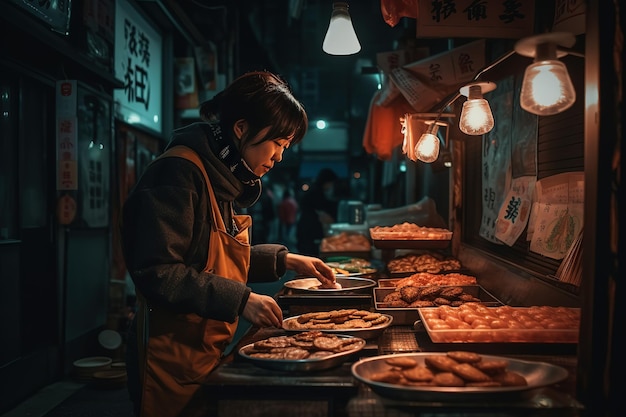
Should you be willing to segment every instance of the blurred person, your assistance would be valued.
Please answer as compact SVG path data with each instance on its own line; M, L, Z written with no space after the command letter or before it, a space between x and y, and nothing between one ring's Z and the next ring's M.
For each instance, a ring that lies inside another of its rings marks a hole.
M284 189L283 196L281 202L279 203L278 210L279 225L280 229L279 232L281 241L288 246L293 243L293 239L294 227L296 223L298 214L299 206L292 193L289 189Z
M246 282L278 280L288 270L319 279L324 286L335 286L333 270L318 258L292 253L283 245L270 244L250 245L248 234L251 224L250 216L235 213L235 206L250 207L261 195L261 178L280 162L286 149L302 140L306 132L308 120L305 110L281 78L269 72L262 71L243 74L200 108L202 121L176 130L162 155L150 163L125 202L121 227L124 258L135 287L138 305L127 339L127 357L128 389L137 417L205 416L207 405L202 397L201 383L219 363L227 346L232 342L240 316L257 327L282 327L282 310L272 297L252 292Z
M305 191L299 204L300 212L296 231L298 252L312 256L319 256L320 250L320 243L331 224L337 220L338 203L334 196L334 190L335 184L338 178L337 174L330 168L325 168L319 171L309 190Z

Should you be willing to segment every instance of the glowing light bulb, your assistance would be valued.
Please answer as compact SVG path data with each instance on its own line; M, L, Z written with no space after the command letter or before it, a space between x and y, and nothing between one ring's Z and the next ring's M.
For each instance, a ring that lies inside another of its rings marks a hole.
M439 138L436 135L438 128L437 124L433 124L429 130L421 136L417 143L415 147L416 158L426 163L431 163L437 160L439 154L440 142Z
M571 107L574 103L576 99L576 94L567 70L564 64L557 60L536 62L528 66L525 73L520 96L520 104L523 109L531 113L539 115L551 115L559 113Z

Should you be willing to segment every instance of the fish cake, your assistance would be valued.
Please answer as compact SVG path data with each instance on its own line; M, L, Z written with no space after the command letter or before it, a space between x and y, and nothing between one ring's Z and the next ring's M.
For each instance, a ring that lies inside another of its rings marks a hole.
M403 374L406 379L413 382L425 382L432 381L434 375L432 371L428 368L424 366L417 366L401 370Z
M462 363L452 367L452 372L462 378L466 381L473 382L486 382L492 380L489 376L475 367L469 363Z
M501 373L493 376L493 380L500 382L504 386L526 386L528 383L524 376L518 373L511 371L505 371Z
M430 356L426 356L424 359L424 363L431 369L436 372L452 372L452 368L459 363L453 359L448 356L444 355L434 355Z
M458 350L459 351L451 351L447 352L447 356L448 356L460 363L476 363L482 360L482 356L474 352Z
M465 386L465 381L461 378L455 374L451 372L440 372L435 375L432 381L435 385L445 387L461 387Z
M420 298L420 294L421 292L419 288L417 287L409 286L405 286L401 288L400 289L401 299L410 304Z
M483 360L474 364L476 368L491 376L505 372L508 365L508 361L499 359L485 360Z
M396 367L405 368L410 368L415 367L419 364L415 359L409 357L403 356L390 356L385 359L385 363L392 366Z

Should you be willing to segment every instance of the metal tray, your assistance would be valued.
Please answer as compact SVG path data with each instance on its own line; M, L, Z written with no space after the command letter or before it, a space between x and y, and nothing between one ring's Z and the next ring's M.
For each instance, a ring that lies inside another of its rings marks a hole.
M396 287L378 287L373 289L375 311L382 313L392 315L396 324L401 325L412 325L421 318L417 307L389 307L387 303L382 302L386 295L396 291ZM472 286L453 286L462 288L464 292L472 295L481 300L480 303L488 307L495 307L502 306L503 303L482 287L478 285Z
M322 283L316 278L308 278L296 279L285 282L284 286L290 289L309 293L328 294L343 294L349 292L363 291L373 287L376 285L376 281L367 278L351 277L337 277L336 280L342 287L341 289L331 288L316 288Z
M378 249L445 249L450 245L451 239L442 239L420 240L412 240L407 239L403 240L372 240L374 246Z
M471 345L473 343L539 343L543 344L556 343L568 343L577 344L579 340L579 330L578 325L567 328L491 328L484 329L482 328L458 329L433 329L426 315L430 311L437 311L437 307L427 307L425 308L418 308L418 312L421 322L433 343L455 343L465 346ZM530 308L525 307L511 307L507 306L503 307L521 313ZM559 310L555 307L546 307L554 310L553 316L559 316ZM579 311L579 309L575 308L557 307L564 310ZM495 306L485 305L488 307L497 307Z
M344 339L354 339L359 342L358 348L333 354L324 358L292 360L282 359L273 359L253 357L246 353L254 348L254 343L249 344L242 347L238 350L238 354L245 359L260 367L273 370L284 371L315 371L324 370L339 366L349 359L350 356L364 348L366 344L364 339L348 335L335 335Z
M322 327L308 329L304 328L294 329L296 328L290 328L290 323L296 322L299 316L294 316L283 320L283 329L290 334L310 330L319 330L326 333L343 334L359 337L365 339L372 339L377 337L387 328L393 323L393 316L386 314L381 314L387 318L387 320L384 324L374 326L367 328L348 328L330 329L320 328Z
M426 386L411 386L379 382L371 379L371 375L391 368L384 360L391 356L396 357L405 356L416 360L418 364L424 364L424 357L435 355L445 355L445 353L431 353L408 353L377 356L362 359L354 363L351 367L351 371L354 377L368 386L379 395L396 399L414 401L483 401L496 398L499 400L520 398L522 394L530 390L554 384L566 380L569 371L562 367L543 362L527 361L498 356L482 355L483 359L504 359L508 361L507 370L519 373L527 379L527 386L499 387L484 388L480 387L448 387Z

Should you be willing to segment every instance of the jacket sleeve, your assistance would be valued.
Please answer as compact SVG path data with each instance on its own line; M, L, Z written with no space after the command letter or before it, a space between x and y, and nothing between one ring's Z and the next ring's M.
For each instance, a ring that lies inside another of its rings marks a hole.
M251 252L250 267L248 275L248 280L253 283L270 282L276 281L282 277L286 272L285 257L288 252L287 247L277 244L258 244L251 247Z

